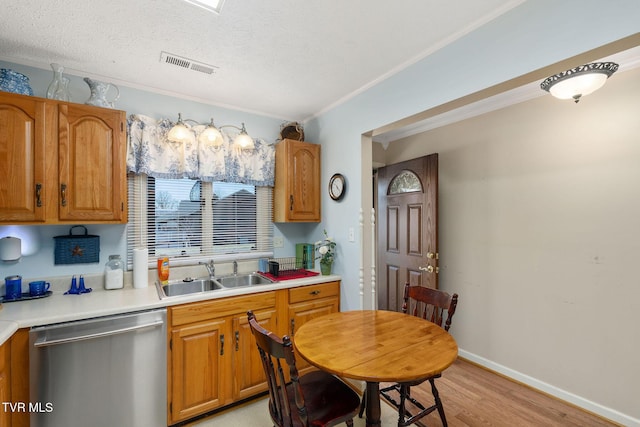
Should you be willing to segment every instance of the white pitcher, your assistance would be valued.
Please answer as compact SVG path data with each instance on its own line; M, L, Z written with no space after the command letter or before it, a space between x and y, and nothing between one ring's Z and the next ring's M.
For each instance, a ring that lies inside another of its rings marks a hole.
M84 81L89 85L91 93L90 97L85 103L85 104L102 107L114 108L114 102L118 99L120 95L119 90L117 86L111 83L102 82L98 81L85 77ZM114 98L110 101L107 100L107 94L110 88L114 88L116 93Z

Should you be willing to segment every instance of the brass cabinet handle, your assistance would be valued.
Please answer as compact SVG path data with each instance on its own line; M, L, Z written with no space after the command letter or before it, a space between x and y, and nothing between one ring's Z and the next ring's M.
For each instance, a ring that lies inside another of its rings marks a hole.
M37 183L36 186L35 190L36 196L36 205L37 207L41 207L42 205L41 195L42 185L41 183Z
M221 334L220 337L220 347L221 345L220 351L220 355L224 355L224 334Z
M294 202L293 195L290 195L290 211L293 211L293 206Z
M292 337L294 335L295 325L295 319L291 319L290 321L291 329L291 333L290 333Z
M308 294L313 295L317 295L321 293L321 291L319 290L316 290L312 291Z
M240 339L239 335L239 331L235 331L235 348L236 352L239 351L239 339Z
M66 206L67 204L66 195L67 185L63 183L61 185L61 204L62 206Z

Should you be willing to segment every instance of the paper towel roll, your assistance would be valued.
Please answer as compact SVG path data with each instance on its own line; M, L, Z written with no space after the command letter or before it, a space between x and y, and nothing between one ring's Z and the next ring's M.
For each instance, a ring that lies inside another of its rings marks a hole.
M133 284L134 288L143 288L148 286L148 248L133 248Z
M15 261L21 258L21 239L15 237L7 236L0 239L0 260L7 261Z

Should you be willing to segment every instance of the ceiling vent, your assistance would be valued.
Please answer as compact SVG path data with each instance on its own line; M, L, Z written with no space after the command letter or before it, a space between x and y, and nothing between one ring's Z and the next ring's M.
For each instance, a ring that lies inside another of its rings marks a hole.
M196 71L207 74L214 74L218 67L193 60L173 54L167 52L161 51L161 62L167 64L177 66L182 68Z

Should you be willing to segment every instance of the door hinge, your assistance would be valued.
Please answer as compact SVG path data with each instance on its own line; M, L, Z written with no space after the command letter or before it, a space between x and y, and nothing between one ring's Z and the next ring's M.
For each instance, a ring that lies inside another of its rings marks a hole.
M169 340L169 349L172 350L172 340L173 339Z

